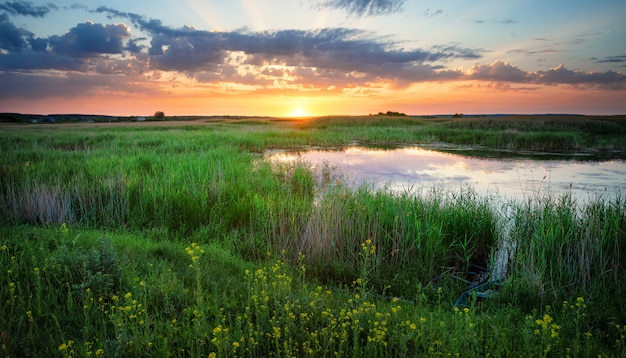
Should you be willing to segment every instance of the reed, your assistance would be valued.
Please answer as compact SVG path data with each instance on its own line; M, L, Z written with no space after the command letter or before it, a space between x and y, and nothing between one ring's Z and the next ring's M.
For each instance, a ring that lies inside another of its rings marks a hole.
M269 148L346 143L357 140L381 143L436 139L448 124L468 126L470 122L406 118L371 118L363 127L353 120L334 118L303 123L268 121L242 124L230 121L187 127L90 128L63 126L4 128L0 142L0 266L6 272L0 272L0 343L3 356L138 355L193 356L214 354L251 356L284 355L438 356L443 355L617 355L623 351L626 319L619 298L624 295L626 218L623 198L597 198L587 203L577 203L569 197L532 197L527 202L511 204L512 226L504 231L500 226L500 213L469 188L423 190L418 188L399 194L367 186L348 187L339 172L326 166L315 168L302 162L280 165L267 162L257 153ZM470 309L453 311L450 306L466 286L464 274L474 265L488 265L506 231L515 245L504 287L498 295Z
M373 116L369 117L325 117L302 123L300 129L317 131L322 130L324 138L333 138L340 143L349 143L349 140L357 140L362 143L377 144L386 144L433 143L440 142L482 146L494 149L509 149L551 151L598 150L602 152L611 152L626 149L626 118L622 116L508 116L484 118L441 118Z
M43 228L24 227L0 228L3 240L0 250L0 262L3 268L0 285L2 335L0 349L4 355L41 357L54 356L256 356L279 355L315 356L380 356L417 355L431 357L446 355L480 356L595 355L619 356L626 342L623 322L612 320L604 328L595 324L597 317L590 317L597 304L581 296L552 306L540 306L530 313L510 305L456 309L425 296L419 301L410 302L393 297L379 298L372 294L366 283L378 249L369 239L361 242L358 263L361 273L357 279L358 291L319 284L310 278L302 254L294 267L284 258L270 254L257 264L248 263L233 255L219 243L155 242L138 235L107 233L62 225Z
M622 290L624 282L621 276L626 266L624 244L623 240L626 235L626 207L622 198L595 198L584 205L576 202L568 193L558 198L548 196L529 201L524 205L520 205L516 210L514 235L517 245L517 250L513 260L513 269L512 276L533 297L540 298L550 297L548 301L562 300L573 295L583 295L597 300Z

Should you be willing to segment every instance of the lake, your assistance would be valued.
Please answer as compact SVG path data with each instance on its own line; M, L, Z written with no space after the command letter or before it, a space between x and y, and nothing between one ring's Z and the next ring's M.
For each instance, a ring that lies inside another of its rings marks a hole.
M417 147L409 147L386 150L354 146L338 150L315 150L283 151L268 153L267 157L272 161L282 162L301 161L308 163L314 167L328 166L336 168L343 174L350 185L357 186L365 182L376 188L386 188L394 192L441 187L450 190L457 190L469 185L479 194L498 198L498 201L511 199L520 200L546 195L560 196L569 192L575 199L583 201L600 196L606 199L624 195L626 191L626 161L617 159L605 160L497 158L483 158L433 150Z

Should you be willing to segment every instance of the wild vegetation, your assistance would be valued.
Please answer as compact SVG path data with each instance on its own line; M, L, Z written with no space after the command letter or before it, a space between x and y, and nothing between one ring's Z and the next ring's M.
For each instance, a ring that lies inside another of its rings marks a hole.
M623 151L625 122L615 118L523 119L498 120L476 119L436 119L374 116L353 118L322 118L306 122L261 119L197 122L192 125L151 126L148 122L131 126L78 125L0 126L0 207L1 233L0 340L2 354L8 356L375 356L488 356L623 356L626 342L626 306L621 298L626 292L626 203L623 198L601 198L580 204L567 195L510 203L510 220L505 229L500 211L469 188L460 192L418 189L401 194L346 186L334 168L313 169L304 163L275 165L259 154L269 149L353 143L375 144L436 142L466 132L470 138L507 132L510 138L541 131L574 136L589 149ZM487 300L471 295L467 304L452 306L474 280L476 268L489 266L504 236L516 242L503 286Z

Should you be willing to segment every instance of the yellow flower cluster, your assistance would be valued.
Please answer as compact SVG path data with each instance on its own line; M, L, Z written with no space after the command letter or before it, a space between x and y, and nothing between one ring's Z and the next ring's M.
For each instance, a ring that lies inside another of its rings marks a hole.
M367 295L359 291L341 304L336 304L336 299L332 291L319 286L305 295L296 295L297 299L292 299L293 280L284 261L277 260L270 266L253 271L246 269L245 274L248 287L248 302L242 314L236 317L244 329L245 339L236 339L230 342L232 350L237 349L238 354L245 354L255 348L260 341L273 342L274 350L288 356L342 356L352 354L356 344L365 352L375 352L386 348L400 337L418 335L422 324L426 322L426 318L421 318L416 322L400 319L403 308L397 298L392 299L390 306L378 307L376 303L367 300ZM370 241L365 241L362 253L369 255L376 250ZM293 339L303 334L308 338L302 342ZM363 278L355 280L356 287L363 283ZM333 306L325 306L334 301Z
M374 255L376 251L376 246L373 244L371 239L367 239L364 243L361 243L361 248L363 253L370 256Z
M57 349L61 352L62 356L68 358L73 356L74 352L74 341L69 339L67 343L62 343Z
M108 314L112 321L116 322L116 327L141 326L145 325L145 321L147 318L146 310L143 304L139 303L137 299L133 299L133 296L131 292L127 292L123 297L124 299L122 303L119 297L115 295L112 297L112 301L118 305L111 305L109 310L104 313Z
M191 258L192 262L188 267L193 268L195 263L197 262L200 257L205 251L200 246L195 243L191 243L191 247L186 247L185 250L187 253Z
M105 351L101 348L96 349L94 353L94 350L93 350L95 343L90 341L86 341L85 343L84 341L85 351L85 356L90 357L100 357L104 356Z
M546 331L550 330L550 334L551 338L557 338L558 336L558 332L560 328L560 326L555 323L553 323L553 318L548 314L544 314L542 318L543 319L536 319L535 322L539 327L542 331ZM540 334L540 332L538 328L536 331L535 329L535 334Z
M61 224L60 231L60 232L63 236L68 237L69 235L69 229L66 223L65 222Z

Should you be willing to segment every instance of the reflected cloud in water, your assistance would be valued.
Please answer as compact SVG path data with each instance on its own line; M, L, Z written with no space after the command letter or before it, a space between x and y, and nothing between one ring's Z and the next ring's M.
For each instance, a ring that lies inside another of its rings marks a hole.
M410 188L427 188L435 186L455 190L469 184L478 193L484 195L496 195L504 199L522 199L546 194L559 196L569 191L576 199L585 200L600 195L611 198L617 194L622 195L626 192L626 162L622 160L614 160L597 162L589 161L478 158L436 151L415 147L390 150L382 150L358 147L350 147L340 151L315 150L269 154L270 161L291 161L300 160L315 166L326 165L339 168L355 186L365 182L372 184L376 188L386 188L400 193Z

